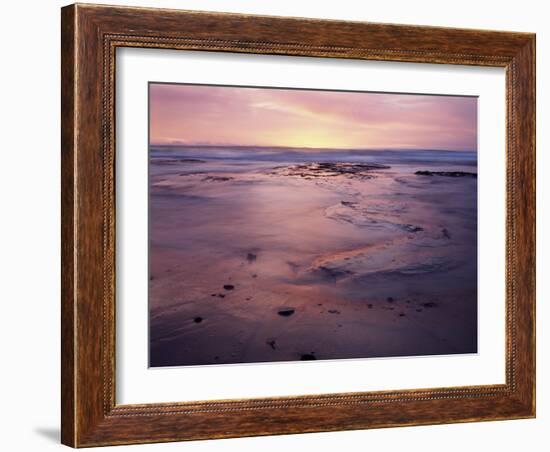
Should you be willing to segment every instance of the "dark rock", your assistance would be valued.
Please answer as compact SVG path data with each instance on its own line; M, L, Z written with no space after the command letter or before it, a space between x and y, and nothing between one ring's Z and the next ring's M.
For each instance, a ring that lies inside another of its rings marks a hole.
M202 179L203 181L222 182L229 181L233 179L234 178L229 177L217 176L207 176Z
M248 262L252 262L256 261L257 257L257 255L252 253L248 253L246 258Z
M230 284L227 284L223 286L224 289L228 291L233 290L234 290L235 286Z
M477 178L477 173L464 172L460 171L430 171L425 170L421 171L416 171L414 175L429 176L435 176L456 177L468 177Z
M367 305L368 309L372 309L373 308L373 304L368 303L370 304Z
M399 317L402 317L406 316L405 313L399 313Z
M313 355L315 354L302 354L300 358L300 360L305 361L314 360L318 359Z
M391 302L390 303L394 302L394 298L392 297L388 297L387 300L387 302Z
M266 343L274 350L276 349L276 342L273 338L272 340L268 340Z
M385 165L370 163L354 163L332 162L314 162L310 163L300 164L287 167L282 167L276 168L274 174L278 174L286 176L293 176L308 179L344 176L352 178L365 179L369 179L375 177L370 172L374 170L389 169L390 167Z
M349 207L357 205L357 202L345 201L341 201L341 203L343 206L347 206Z
M225 294L218 294L216 295L220 298L224 298L225 296Z
M408 224L403 224L405 225L401 225L402 229L408 232L414 233L419 232L425 230L421 227Z
M423 306L426 308L432 308L437 306L437 303L433 302L424 302L426 303L422 303L422 307Z
M340 314L340 311L335 309L330 309L329 308L328 313L333 314Z
M203 320L203 318L199 316L198 316L193 319L195 323L201 323Z
M451 236L449 232L445 227L444 229L441 230L443 231L441 231L444 238L449 239L451 238Z
M295 310L296 309L290 308L286 309L282 309L278 311L279 316L288 317L294 314Z

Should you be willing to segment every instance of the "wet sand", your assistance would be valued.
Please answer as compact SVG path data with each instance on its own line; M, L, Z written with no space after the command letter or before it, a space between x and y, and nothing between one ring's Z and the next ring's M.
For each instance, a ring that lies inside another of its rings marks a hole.
M271 150L275 157L215 149L196 149L192 152L151 151L150 178L150 366L169 366L472 353L477 352L477 182L475 162L453 153L425 153L420 157L379 153L359 155L347 152L341 162L334 159L335 153L288 153Z

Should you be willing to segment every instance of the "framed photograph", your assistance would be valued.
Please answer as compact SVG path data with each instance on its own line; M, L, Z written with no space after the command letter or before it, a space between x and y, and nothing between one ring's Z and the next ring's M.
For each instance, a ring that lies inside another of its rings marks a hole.
M62 8L62 443L79 447L524 418L535 417L535 38L534 34L75 4Z

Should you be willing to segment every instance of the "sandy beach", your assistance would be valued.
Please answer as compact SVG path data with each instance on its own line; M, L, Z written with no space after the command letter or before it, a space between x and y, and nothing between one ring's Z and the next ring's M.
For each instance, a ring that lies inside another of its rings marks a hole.
M278 148L181 147L152 147L150 151L150 241L149 252L150 366L170 366L473 353L477 351L477 173L475 153L436 151L342 151Z

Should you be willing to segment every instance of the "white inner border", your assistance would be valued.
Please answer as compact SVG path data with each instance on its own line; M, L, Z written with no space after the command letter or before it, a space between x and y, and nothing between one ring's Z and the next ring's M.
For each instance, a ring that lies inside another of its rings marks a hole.
M460 66L346 60L130 48L118 48L116 58L116 253L117 257L116 330L116 404L172 402L240 398L472 385L501 384L505 382L505 84L504 69ZM148 368L148 237L148 146L148 116L147 93L149 81L397 92L473 95L479 96L478 109L478 201L478 273L478 354L467 355L250 364L163 368Z

